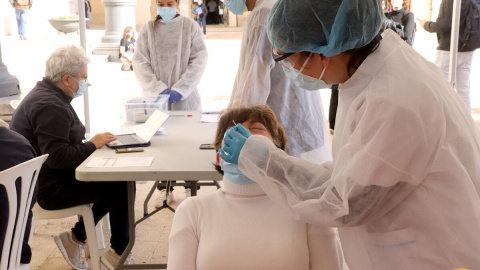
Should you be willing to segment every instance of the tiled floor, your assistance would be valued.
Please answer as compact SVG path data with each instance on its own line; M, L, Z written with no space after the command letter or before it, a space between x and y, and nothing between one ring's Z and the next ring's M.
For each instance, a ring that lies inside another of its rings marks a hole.
M89 81L93 85L89 88L90 98L91 133L94 134L119 125L123 122L123 102L129 98L140 95L141 91L133 73L120 71L120 63L105 63L106 56L92 55L92 62L89 66ZM206 40L209 56L207 67L199 86L202 97L202 104L205 109L226 107L237 69L242 28L208 27ZM17 76L21 83L22 95L26 94L44 74L44 63L52 51L62 45L79 43L79 36L75 34L61 35L41 35L32 35L28 41L21 41L16 37L2 37L3 60L11 73ZM168 238L173 214L168 210L162 210L150 219L142 223L136 228L137 242L133 251L134 259L137 263L166 263L168 254ZM73 227L76 217L60 220L39 221L32 241L33 257L30 270L51 270L70 269L55 245L52 236ZM434 57L436 42L436 37L418 30L414 48L431 61ZM142 214L143 201L153 182L137 183L136 218L140 218ZM472 104L480 115L480 79L472 75ZM91 52L95 45L99 43L104 31L93 28L87 31L87 51ZM184 199L183 188L177 187L174 194L176 198L174 208ZM74 107L82 118L84 110L83 99L74 100ZM328 102L330 94L329 90L321 90L324 108L328 113ZM472 69L472 74L478 74L480 60L477 53ZM204 187L199 191L199 196L205 193L214 192L214 187ZM20 96L1 98L2 102L20 98ZM105 241L108 246L110 232L105 230ZM153 210L153 200L148 206ZM477 124L480 132L480 123Z

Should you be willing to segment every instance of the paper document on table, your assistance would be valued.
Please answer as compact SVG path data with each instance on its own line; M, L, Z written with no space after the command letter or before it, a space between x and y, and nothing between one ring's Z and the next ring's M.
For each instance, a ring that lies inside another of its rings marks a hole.
M132 126L113 128L108 131L117 136L119 135L136 134L142 131L145 127L144 123L139 125ZM157 135L166 135L168 134L164 128L162 127L154 134Z
M109 129L109 133L110 132L115 135L122 135L131 134L135 134L139 132L143 129L145 125L144 124L140 124L140 125L131 126L114 128L113 129Z
M219 121L219 114L202 114L201 121L201 122L208 123L214 123Z
M111 158L107 158L93 157L86 165L86 167L91 168L115 167L146 167L151 166L153 161L154 157L127 157Z

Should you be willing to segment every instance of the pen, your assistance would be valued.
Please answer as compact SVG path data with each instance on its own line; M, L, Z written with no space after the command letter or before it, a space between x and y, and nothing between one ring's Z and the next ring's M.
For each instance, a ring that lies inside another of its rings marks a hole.
M145 100L143 101L144 105L144 111L145 115L147 115L146 102Z
M154 102L155 103L157 103L161 97L160 94Z
M170 115L170 117L191 117L194 115Z
M232 120L235 126L237 125L234 120Z

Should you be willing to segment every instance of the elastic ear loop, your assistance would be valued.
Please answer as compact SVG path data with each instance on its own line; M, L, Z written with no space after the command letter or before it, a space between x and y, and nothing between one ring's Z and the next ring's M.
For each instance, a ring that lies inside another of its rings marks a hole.
M299 71L302 72L308 62L311 57L313 53L311 52L304 63Z

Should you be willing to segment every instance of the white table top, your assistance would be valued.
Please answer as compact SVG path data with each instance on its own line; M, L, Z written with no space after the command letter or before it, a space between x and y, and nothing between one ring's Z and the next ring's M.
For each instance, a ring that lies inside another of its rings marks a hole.
M199 149L201 143L213 143L214 141L217 123L200 123L201 112L183 111L173 111L163 126L169 135L154 136L151 141L151 146L144 148L144 152L137 152L116 154L114 150L105 146L97 150L76 169L76 178L81 181L127 181L148 180L152 181L161 180L221 180L222 176L214 169L213 164L216 159L214 149L202 150ZM143 157L153 156L155 157L150 167L130 167L87 168L86 165L93 157Z

